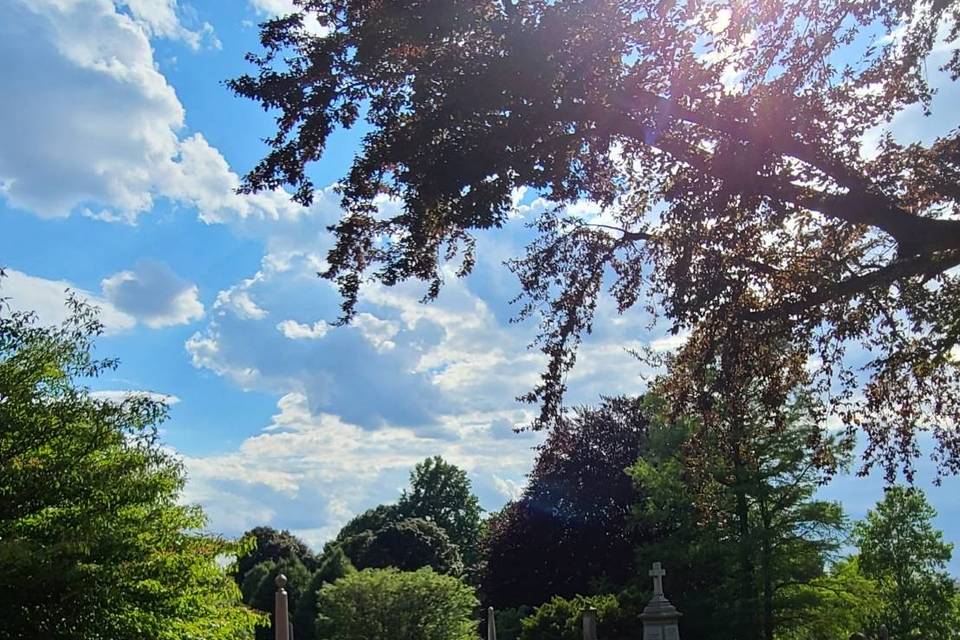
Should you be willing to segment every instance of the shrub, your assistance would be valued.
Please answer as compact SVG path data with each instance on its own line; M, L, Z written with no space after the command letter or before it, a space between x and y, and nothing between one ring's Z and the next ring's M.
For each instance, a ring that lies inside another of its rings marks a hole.
M369 569L349 575L320 589L318 598L317 639L323 640L475 640L477 624L474 615L478 603L472 589L456 578L435 573L432 569L426 568L413 572L403 572L392 569Z

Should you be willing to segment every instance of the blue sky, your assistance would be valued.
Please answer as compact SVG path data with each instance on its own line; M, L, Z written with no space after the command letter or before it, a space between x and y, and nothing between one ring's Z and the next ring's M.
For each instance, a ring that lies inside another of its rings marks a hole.
M344 329L327 326L339 312L336 292L315 277L331 241L323 229L338 216L337 198L326 187L308 210L290 202L283 191L242 197L233 193L239 176L260 158L272 121L253 104L232 97L221 82L247 70L242 54L257 47L257 21L290 9L290 0L190 1L160 0L3 0L5 18L0 24L0 148L0 262L10 273L0 290L17 308L34 309L49 323L63 317L64 289L77 290L102 307L107 333L99 345L103 353L121 357L122 367L94 385L104 395L142 390L170 397L172 418L164 426L165 441L182 456L190 477L185 497L206 507L211 529L234 536L259 523L291 529L318 546L356 512L398 496L412 464L438 453L468 469L485 508L496 509L519 490L540 436L513 433L510 427L527 419L531 410L513 399L531 387L543 360L526 347L536 327L508 323L516 283L500 262L519 253L530 233L522 225L543 203L518 193L516 217L503 233L481 237L479 268L467 281L452 281L434 305L417 303L424 290L417 285L363 290L357 323ZM663 329L651 331L640 312L619 316L608 300L570 378L570 402L590 403L601 394L642 393L646 374L623 348L645 344L669 348ZM844 477L823 491L858 518L882 495L880 480ZM317 184L330 185L344 173L361 132L337 133L324 160L311 170ZM954 478L928 490L948 539L960 542L960 503ZM948 125L909 112L893 124L899 134L923 138Z

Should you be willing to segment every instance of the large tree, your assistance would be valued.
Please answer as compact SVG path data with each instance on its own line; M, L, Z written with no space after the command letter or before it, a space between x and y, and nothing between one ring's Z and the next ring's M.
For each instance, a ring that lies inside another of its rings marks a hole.
M471 483L466 472L455 465L447 462L441 456L434 456L416 464L410 475L410 488L404 491L397 506L399 513L408 518L419 518L431 521L445 531L451 542L456 545L463 559L469 564L475 562L482 510L477 497L473 494Z
M918 430L931 429L940 443L935 456L947 472L960 470L960 439L951 436L960 416L960 370L953 352L960 324L960 220L960 129L926 144L901 144L890 137L868 135L908 108L930 109L935 50L943 51L960 36L960 7L954 0L695 0L676 2L660 0L297 0L303 11L262 25L263 54L249 56L259 72L229 82L238 94L255 99L277 116L268 155L245 177L243 192L292 185L297 200L309 205L315 191L308 174L335 128L354 126L363 113L369 130L342 184L343 208L324 275L344 294L344 320L354 315L360 284L369 277L389 285L412 278L428 282L428 298L439 293L443 262L454 260L460 275L475 264L475 231L505 225L518 190L528 186L556 205L535 222L539 234L525 258L513 263L527 299L520 315L541 314L540 344L550 359L541 382L525 397L543 407L537 426L559 418L566 377L605 287L621 309L654 301L675 331L692 330L677 367L679 395L736 398L742 373L750 372L770 412L779 412L790 389L811 378L822 392L831 390L829 409L868 435L865 462L911 473ZM607 209L602 223L564 214L563 206L584 197ZM403 202L399 214L381 215L375 201L385 193ZM845 353L856 344L869 351L862 376ZM960 74L960 54L945 61L943 80ZM705 426L712 426L715 408L701 401ZM328 30L323 36L307 26L307 13ZM956 123L954 112L937 114Z
M94 358L94 341L102 328L93 310L72 300L70 317L60 327L41 327L31 314L9 313L0 301L0 576L0 637L63 640L182 640L188 638L235 640L249 637L259 616L241 604L239 589L220 562L243 549L218 536L204 533L205 517L200 509L180 502L185 478L182 466L158 438L157 426L166 414L166 406L143 394L118 403L94 398L83 383L116 366L114 361Z
M660 534L655 542L638 548L639 559L646 565L660 559L672 567L671 593L679 607L690 614L687 632L694 637L773 638L795 624L797 615L810 608L809 599L817 594L807 590L800 599L795 588L823 578L826 567L845 539L846 521L839 504L816 499L815 494L826 478L822 467L841 465L848 455L850 442L832 437L811 448L819 427L804 418L803 406L809 399L802 395L794 402L785 425L773 425L755 401L757 412L735 428L738 440L695 440L711 453L691 452L690 444L700 427L696 420L680 423L658 420L651 429L651 447L631 472L647 496L636 512L638 522ZM716 603L725 597L729 606L719 611Z
M630 511L642 498L627 473L646 448L648 423L647 401L642 398L607 398L596 408L579 408L553 430L540 448L524 494L490 519L483 545L484 567L480 581L485 602L498 608L540 604L556 595L568 597L622 587L632 576L632 554L634 546L648 532L630 527Z
M246 575L253 567L266 561L277 561L294 558L298 559L311 569L316 563L313 552L306 543L293 534L286 530L281 531L268 526L258 526L246 532L243 537L254 540L254 545L245 553L239 556L237 578L241 585Z
M952 554L953 545L944 541L942 533L934 528L932 521L936 513L919 489L895 486L888 489L882 501L854 529L854 541L859 549L859 564L864 574L876 581L883 606L875 625L882 623L886 625L892 637L907 640L936 637L955 638L960 625L956 610L957 588L946 569Z
M348 540L342 547L356 567L361 569L393 567L405 571L412 571L425 567L430 567L439 573L460 576L464 569L457 546L452 543L444 530L435 523L421 518L407 518L374 531L367 531Z

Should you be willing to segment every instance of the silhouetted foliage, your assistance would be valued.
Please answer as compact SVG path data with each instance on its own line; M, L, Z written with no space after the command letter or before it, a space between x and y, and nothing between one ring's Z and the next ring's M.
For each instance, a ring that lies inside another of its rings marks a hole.
M433 522L417 518L407 518L376 531L361 534L362 543L357 545L351 557L354 565L359 569L392 567L405 571L412 571L425 567L429 567L442 574L461 575L463 571L463 564L458 551L441 528Z
M960 439L952 437L960 417L960 369L954 356L960 305L959 128L927 144L900 145L891 137L865 136L908 107L930 108L932 92L928 58L935 47L948 47L960 37L955 2L819 0L663 2L659 0L478 0L369 2L357 0L304 0L303 11L330 29L323 37L310 32L301 13L268 21L261 28L262 54L248 56L259 72L230 81L229 87L275 113L277 129L267 156L244 178L242 192L293 185L297 200L308 205L314 193L307 166L321 157L331 132L355 125L362 111L370 128L341 186L343 209L322 276L340 286L345 320L355 313L360 283L372 279L390 285L412 278L426 281L428 299L440 292L444 262L453 262L461 276L475 265L475 231L507 225L517 191L529 187L555 205L533 222L538 235L524 258L512 264L524 291L520 317L541 317L539 344L549 360L541 382L524 398L541 406L536 428L560 421L567 372L605 290L621 310L645 304L665 315L673 332L692 331L672 369L671 403L679 414L696 410L706 428L722 432L749 379L774 422L781 422L791 388L808 382L831 398L820 414L832 413L867 435L866 466L880 462L891 481L899 468L911 475L918 431L930 429L940 443L934 457L946 473L960 471ZM586 198L605 208L604 223L564 213L563 206ZM374 201L385 193L401 201L399 213L381 216ZM871 354L860 376L847 351L861 346ZM960 76L960 56L955 48L943 70Z
M379 505L352 518L338 533L336 541L341 542L367 531L376 531L388 525L396 523L404 517L400 512L396 505Z
M646 444L648 424L644 399L606 398L598 408L581 408L553 429L540 449L523 496L490 518L484 544L485 565L481 585L485 602L499 608L541 604L556 595L568 597L618 588L632 577L632 551L645 532L628 527L630 510L641 497L626 472L636 462Z
M242 584L245 574L256 565L269 560L278 561L295 557L305 564L311 570L315 564L313 553L306 543L286 530L280 531L268 526L260 526L247 531L243 536L253 538L257 544L248 553L241 555L238 559L238 570L237 574L238 584Z

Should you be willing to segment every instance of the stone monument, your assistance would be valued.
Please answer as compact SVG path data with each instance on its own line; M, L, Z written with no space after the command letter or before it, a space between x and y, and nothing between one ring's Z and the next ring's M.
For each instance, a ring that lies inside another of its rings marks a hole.
M655 562L648 574L654 580L654 594L642 613L641 618L643 622L643 640L679 640L679 631L678 622L681 615L664 595L662 579L667 574L659 562Z
M278 574L275 580L276 587L274 613L274 628L275 640L292 640L290 633L290 625L288 607L288 599L285 587L287 583L287 578L282 574Z
M487 617L487 640L497 640L495 618L495 611L492 606L488 608Z
M597 611L595 607L590 607L583 613L583 640L598 640L597 632L598 620Z

